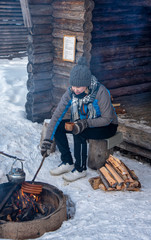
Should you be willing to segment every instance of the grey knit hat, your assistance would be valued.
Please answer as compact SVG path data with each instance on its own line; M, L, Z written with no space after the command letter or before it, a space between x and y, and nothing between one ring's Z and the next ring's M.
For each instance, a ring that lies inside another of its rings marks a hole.
M87 61L85 57L80 57L78 61L77 65L75 65L72 69L70 73L70 85L73 86L80 87L84 86L86 87L90 86L91 82L91 72L88 66Z

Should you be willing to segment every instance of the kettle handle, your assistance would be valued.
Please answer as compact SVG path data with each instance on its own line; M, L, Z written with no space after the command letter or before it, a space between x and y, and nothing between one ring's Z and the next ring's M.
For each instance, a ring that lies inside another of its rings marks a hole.
M18 159L16 159L13 163L11 169L12 170L14 165ZM21 164L22 172L23 170L23 162L19 160Z

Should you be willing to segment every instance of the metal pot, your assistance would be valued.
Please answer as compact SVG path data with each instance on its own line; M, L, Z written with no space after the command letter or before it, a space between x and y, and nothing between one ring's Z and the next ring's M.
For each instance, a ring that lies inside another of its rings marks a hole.
M25 173L23 169L23 163L24 162L20 161L21 165L21 168L17 168L19 167L15 168L13 167L17 160L17 158L12 165L10 172L7 174L6 175L8 179L9 182L20 183L24 182L25 180Z

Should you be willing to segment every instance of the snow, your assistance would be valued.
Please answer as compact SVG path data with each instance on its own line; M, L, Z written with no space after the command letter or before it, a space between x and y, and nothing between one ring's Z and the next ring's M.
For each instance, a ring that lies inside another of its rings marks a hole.
M99 176L95 170L88 169L87 173L87 177L69 184L64 181L61 176L56 177L49 174L50 169L57 166L60 162L60 155L57 149L56 152L46 158L42 167L37 176L36 181L46 182L55 186L61 190L71 198L75 205L76 211L74 217L67 221L63 222L62 226L57 231L46 233L38 239L69 240L150 240L151 236L151 169L149 164L145 163L141 163L135 160L124 157L118 152L113 154L124 162L129 168L134 170L142 185L141 191L137 192L106 192L99 190L93 190L88 181L91 177ZM26 174L26 180L31 181L41 162L42 158L39 147L42 127L42 124L34 123L26 119L25 106L27 90L26 88L27 74L26 68L27 64L27 57L21 59L5 60L0 60L0 80L1 84L0 91L0 117L1 121L0 136L0 151L25 159L24 166L24 170ZM13 159L0 155L0 183L7 182L6 174L10 171ZM73 150L72 137L68 136L72 152Z

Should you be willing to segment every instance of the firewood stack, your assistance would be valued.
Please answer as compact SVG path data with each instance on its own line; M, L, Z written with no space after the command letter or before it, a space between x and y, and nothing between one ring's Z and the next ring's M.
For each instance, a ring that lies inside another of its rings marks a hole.
M100 189L106 191L122 190L123 191L127 190L132 191L139 191L141 187L141 185L138 178L133 170L130 170L122 161L117 158L110 155L108 159L106 161L105 166L104 166L99 169L98 170L99 175L100 176L89 179L89 181L93 189Z

